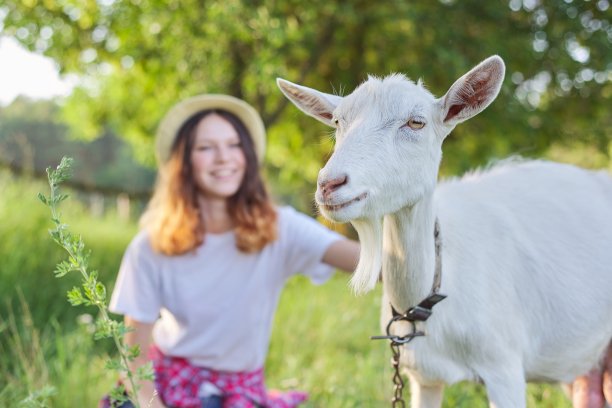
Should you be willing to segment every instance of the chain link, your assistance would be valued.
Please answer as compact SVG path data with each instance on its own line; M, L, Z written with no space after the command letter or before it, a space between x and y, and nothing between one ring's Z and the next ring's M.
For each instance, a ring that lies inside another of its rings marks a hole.
M394 396L391 404L393 408L405 408L405 402L402 395L404 385L404 381L400 373L399 365L400 361L400 348L401 344L391 341L390 345L392 352L392 360L391 360L394 372L392 380L394 384Z

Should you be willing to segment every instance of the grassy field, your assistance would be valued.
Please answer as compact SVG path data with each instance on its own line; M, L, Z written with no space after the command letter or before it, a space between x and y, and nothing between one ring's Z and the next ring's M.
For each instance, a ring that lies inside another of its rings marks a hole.
M71 307L66 300L65 291L78 284L78 276L54 279L53 272L56 262L64 256L46 234L50 224L46 208L36 200L36 192L46 191L46 184L13 179L5 174L0 174L0 220L0 300L0 407L95 407L99 396L109 390L115 380L115 374L104 369L107 354L113 352L110 344L92 340L92 309ZM323 286L312 286L307 279L297 278L290 281L282 296L276 317L270 352L266 368L268 385L273 388L295 388L309 391L312 397L305 407L388 407L392 392L389 346L384 342L370 341L368 336L379 333L380 288L366 296L354 297L347 286L348 275L339 274ZM111 214L105 218L93 218L72 198L64 208L63 218L71 227L71 231L82 234L92 252L90 265L100 272L100 277L110 290L124 249L136 230L135 224L122 222ZM457 384L446 389L444 407L487 407L486 396L483 386L468 384ZM529 385L528 407L571 407L558 386L548 385Z

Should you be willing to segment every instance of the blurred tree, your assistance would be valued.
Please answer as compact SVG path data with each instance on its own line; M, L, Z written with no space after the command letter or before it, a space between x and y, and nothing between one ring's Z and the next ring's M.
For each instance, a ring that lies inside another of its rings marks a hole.
M66 126L58 121L59 106L51 101L34 101L20 96L10 105L0 110L0 167L8 167L46 178L45 169L50 166L55 167L63 156L80 157L74 167L75 175L71 182L81 190L92 190L112 194L125 192L134 197L147 198L154 180L154 172L133 159L130 146L109 131L105 131L93 141L73 140L69 138Z
M454 173L511 153L538 156L550 145L584 141L609 156L612 122L609 112L612 93L612 31L609 0L566 0L562 1L520 0L499 1L443 0L426 2L349 0L345 1L313 0L223 0L6 0L0 10L2 34L13 36L28 48L54 58L63 72L81 73L84 85L73 94L62 110L72 132L83 138L95 138L110 127L132 144L139 159L151 165L154 161L151 141L157 124L164 112L178 99L204 92L230 93L251 102L261 113L269 129L268 171L276 194L302 208L308 207L317 170L333 146L323 126L289 108L273 82L278 76L329 92L349 92L369 74L385 75L391 72L403 72L410 76L421 76L434 93L441 96L458 76L490 54L501 54L508 66L506 82L498 100L477 119L457 128L447 142L442 172Z

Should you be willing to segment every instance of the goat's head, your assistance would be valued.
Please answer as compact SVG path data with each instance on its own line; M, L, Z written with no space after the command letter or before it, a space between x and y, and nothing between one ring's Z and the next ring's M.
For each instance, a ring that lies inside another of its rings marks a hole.
M482 62L456 81L442 98L437 99L419 83L415 84L402 75L396 74L382 79L371 77L346 97L327 94L278 78L277 82L282 92L301 110L335 129L336 141L334 153L319 174L316 201L324 215L333 220L342 222L364 218L377 218L414 204L435 187L441 154L441 146L444 139L457 124L470 118L486 108L497 96L503 80L505 68L501 57L493 56Z

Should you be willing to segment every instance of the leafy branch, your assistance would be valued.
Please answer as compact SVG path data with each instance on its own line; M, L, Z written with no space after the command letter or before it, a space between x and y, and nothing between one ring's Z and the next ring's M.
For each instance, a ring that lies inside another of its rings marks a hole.
M138 390L137 380L153 380L153 373L150 365L144 370L139 370L134 374L130 369L128 364L140 355L140 350L138 346L130 347L124 343L124 335L130 331L122 322L118 322L110 318L108 312L106 287L98 279L98 271L89 271L89 252L85 252L85 245L81 236L72 234L68 229L68 225L63 223L60 218L59 205L69 196L60 192L60 185L72 177L73 158L63 157L56 169L47 168L47 176L50 188L50 195L46 196L39 192L38 198L50 208L54 228L49 230L52 239L67 252L68 257L57 265L54 273L56 278L61 278L72 272L79 272L82 279L80 287L73 287L67 294L69 303L73 306L85 305L98 307L99 316L96 322L95 339L112 338L119 353L119 358L108 360L106 368L125 373L130 384L133 396L132 401L138 408L141 408L136 397ZM118 385L112 391L110 396L114 400L125 403L129 398L123 385Z

